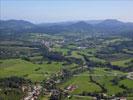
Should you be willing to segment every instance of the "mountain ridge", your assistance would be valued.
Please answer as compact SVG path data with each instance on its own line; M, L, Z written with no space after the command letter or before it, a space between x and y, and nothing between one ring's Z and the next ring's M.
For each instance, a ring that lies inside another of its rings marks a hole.
M13 20L0 20L0 34L4 34L21 33L38 33L55 34L69 33L73 33L90 34L94 33L93 34L97 33L102 34L114 34L123 33L128 31L133 32L133 23L131 22L122 22L118 20L114 19L100 20L95 20L91 21L89 24L89 21L83 21L69 22L55 23L39 24L35 24L28 21L22 20L15 20L11 19ZM94 21L94 24L93 22Z

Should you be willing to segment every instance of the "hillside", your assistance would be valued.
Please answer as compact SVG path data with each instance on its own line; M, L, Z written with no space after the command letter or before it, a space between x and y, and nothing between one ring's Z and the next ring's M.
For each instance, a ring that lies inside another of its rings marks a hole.
M86 21L70 22L54 23L34 24L30 22L22 20L9 20L5 21L1 20L0 23L0 34L4 34L4 35L8 34L12 34L17 33L15 34L24 33L40 33L53 34L64 35L68 34L68 33L73 35L78 34L82 35L83 34L88 36L89 35L106 35L115 34L113 35L123 34L128 32L129 33L133 33L133 23L126 23L116 20L110 19L106 19L108 20L98 21Z

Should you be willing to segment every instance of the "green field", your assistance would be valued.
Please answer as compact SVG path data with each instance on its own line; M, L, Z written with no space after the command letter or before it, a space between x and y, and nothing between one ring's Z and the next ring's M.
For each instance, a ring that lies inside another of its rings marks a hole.
M83 60L83 57L77 53L80 53L80 51L72 51L72 55L70 56L77 58L82 58Z
M93 72L94 75L97 75L92 77L94 78L93 79L102 85L107 89L107 94L109 95L113 95L118 93L124 91L124 89L120 88L120 85L126 83L128 87L129 85L130 87L128 88L132 88L131 83L132 85L132 80L125 79L119 82L119 80L117 85L116 85L111 82L112 80L116 78L117 79L121 76L126 75L126 73L123 73L119 71L115 71L111 70L110 72L110 70L108 71L103 68L96 68Z
M12 76L19 76L23 77L28 78L34 81L41 81L49 76L50 74L58 72L62 66L62 63L53 62L50 64L47 63L47 62L43 64L39 65L40 64L34 64L30 62L24 60L18 59L9 59L5 60L0 60L0 78L2 78Z
M132 60L133 60L132 58L128 58L130 59L121 60L110 62L114 65L117 65L123 67L128 67L128 64L125 64L131 61Z
M128 79L129 72L133 72L132 65L132 49L133 51L132 45L132 41L127 40L120 37L119 38L115 37L103 38L98 37L92 38L85 38L77 40L77 38L73 38L69 40L68 38L39 34L35 34L31 33L25 38L21 40L3 41L0 44L1 53L0 64L0 79L13 76L29 79L33 82L32 85L37 82L42 84L44 90L48 90L45 95L40 95L40 100L48 100L50 97L50 95L55 87L58 92L66 92L71 97L69 100L92 100L93 97L97 97L104 93L108 96L111 97L119 95L122 96L127 93L127 97L129 96L133 96L133 93L131 93L133 90L133 80ZM16 95L16 91L15 93L13 89L7 96L5 94L1 93L2 96L7 98L10 96ZM72 85L76 86L76 89L72 90L67 90L67 87ZM23 95L19 94L18 95L15 100L16 100ZM53 84L44 84L49 82ZM67 96L66 96L65 100L68 100ZM48 43L47 47L45 43Z
M78 88L73 91L70 92L73 94L79 94L83 92L83 91L90 92L97 92L101 91L101 88L97 85L96 84L91 82L89 76L88 77L89 73L87 72L83 72L85 73L80 74L77 76L75 76L70 79L66 82L60 85L61 88L65 88L69 86L70 85L76 85L77 87Z
M133 80L127 79L123 79L125 80L122 80L118 83L122 84L131 89L133 89Z
M73 96L69 99L67 98L64 100L92 100L93 98L89 96Z
M64 55L67 55L67 53L69 50L70 49L63 48L59 48L55 47L57 48L52 48L53 51L60 52Z

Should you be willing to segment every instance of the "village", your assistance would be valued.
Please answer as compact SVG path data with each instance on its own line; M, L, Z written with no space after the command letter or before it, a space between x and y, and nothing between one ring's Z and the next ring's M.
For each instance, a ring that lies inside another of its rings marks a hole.
M21 87L22 91L26 93L26 95L21 99L24 100L39 100L40 95L48 96L50 99L51 100L63 100L65 98L71 99L73 96L76 97L83 97L88 95L72 95L71 92L77 89L78 89L78 85L76 84L71 84L66 87L67 88L61 89L55 86L58 84L62 82L63 81L65 81L61 79L63 78L64 80L67 74L65 71L61 70L61 71L54 75L56 76L49 78L42 83L35 83L35 85L24 85ZM99 93L97 94L89 94L89 97L90 95L93 99L94 100L99 100L100 97L103 100L107 100L105 99L109 98L107 94L105 93ZM110 97L110 100L127 100L126 97L119 97L114 96ZM88 67L83 67L84 69L84 70ZM61 78L58 77L63 77Z

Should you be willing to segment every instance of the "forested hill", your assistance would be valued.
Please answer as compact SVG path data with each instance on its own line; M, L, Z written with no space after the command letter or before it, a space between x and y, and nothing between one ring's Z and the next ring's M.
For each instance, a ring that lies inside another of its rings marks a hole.
M107 19L109 20L95 21L83 21L71 22L53 23L35 24L32 23L27 21L21 20L0 20L0 35L4 35L18 33L16 34L25 33L37 33L54 34L59 34L70 33L77 34L75 33L87 34L87 35L91 34L95 35L96 34L103 34L101 35L110 34L128 34L132 35L133 33L133 23L125 23L117 20Z

